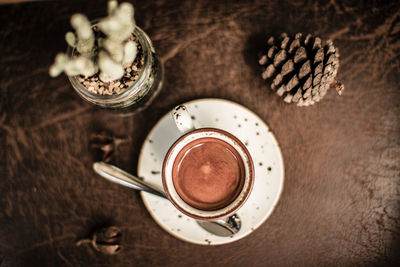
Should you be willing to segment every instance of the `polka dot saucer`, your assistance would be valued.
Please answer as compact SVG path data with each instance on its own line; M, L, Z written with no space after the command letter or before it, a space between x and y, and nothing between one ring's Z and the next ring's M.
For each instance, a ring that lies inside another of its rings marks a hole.
M254 161L255 173L255 181L253 189L246 203L239 209L237 213L241 219L242 225L241 230L233 236L223 237L211 234L197 224L195 220L179 212L169 201L145 192L140 192L145 206L155 221L166 231L177 238L191 243L203 245L220 245L236 241L250 234L262 224L270 215L277 204L283 188L284 180L284 164L278 143L266 124L258 116L248 109L236 103L221 99L199 99L185 103L194 122L196 128L209 127L222 129L231 133L240 139L247 147ZM170 146L182 135L175 126L172 117L169 113L162 117L150 132L145 140L139 157L138 168L138 177L143 177L145 181L162 190L161 170L164 158Z

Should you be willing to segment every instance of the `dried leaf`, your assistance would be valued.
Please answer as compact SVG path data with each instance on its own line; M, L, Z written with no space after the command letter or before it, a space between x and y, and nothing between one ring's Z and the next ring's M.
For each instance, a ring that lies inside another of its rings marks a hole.
M111 159L111 157L118 146L124 143L129 142L129 138L121 138L113 136L112 134L105 131L100 131L102 132L92 134L90 143L90 147L95 150L96 150L98 155L99 159L105 162L109 162Z
M121 232L119 228L114 226L103 228L99 230L94 233L91 239L87 239L87 238L79 240L76 244L77 247L83 244L91 244L93 248L100 252L104 254L110 255L114 255L120 252L120 248Z

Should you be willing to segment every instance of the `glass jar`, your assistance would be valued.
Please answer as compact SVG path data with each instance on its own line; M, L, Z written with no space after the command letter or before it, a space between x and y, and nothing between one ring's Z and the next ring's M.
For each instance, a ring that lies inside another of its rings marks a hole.
M134 84L121 93L109 95L100 95L89 92L85 86L78 80L79 76L69 76L69 79L73 87L80 97L89 102L101 108L114 111L120 115L130 115L140 111L148 107L162 88L163 80L163 66L157 56L154 48L150 39L143 30L136 26L134 32L134 34L142 47L144 60L143 66L138 78ZM72 56L73 50L69 48L68 54Z

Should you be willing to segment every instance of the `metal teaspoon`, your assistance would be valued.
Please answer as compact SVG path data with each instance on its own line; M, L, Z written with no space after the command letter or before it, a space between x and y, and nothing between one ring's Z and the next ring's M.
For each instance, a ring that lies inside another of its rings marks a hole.
M103 162L93 162L93 168L95 172L104 178L115 183L140 191L144 191L158 196L168 200L168 199L163 193L149 185L141 179L133 175L128 173L117 167ZM214 221L203 221L195 220L202 228L215 235L220 236L231 236L235 234L240 230L241 226L241 221L237 214L233 214L232 216Z

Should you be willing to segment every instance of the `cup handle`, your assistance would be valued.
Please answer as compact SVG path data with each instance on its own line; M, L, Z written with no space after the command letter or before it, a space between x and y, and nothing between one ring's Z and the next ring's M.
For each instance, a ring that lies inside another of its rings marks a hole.
M178 129L181 133L186 133L195 129L195 127L192 119L188 111L187 112L187 107L183 105L178 105L172 110L171 114L176 125Z

